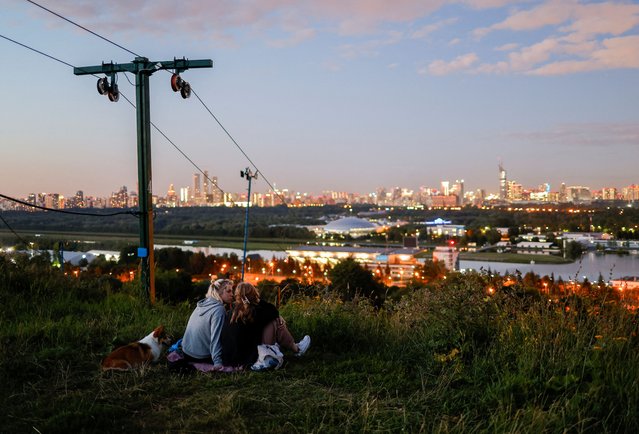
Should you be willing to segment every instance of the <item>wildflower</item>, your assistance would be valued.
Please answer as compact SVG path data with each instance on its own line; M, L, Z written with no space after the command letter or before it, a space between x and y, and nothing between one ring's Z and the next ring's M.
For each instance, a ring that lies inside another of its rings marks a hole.
M623 342L627 341L627 338L626 337L616 337L612 339L615 341L625 341Z
M596 345L592 347L592 350L595 351L600 351L604 348L600 347L602 346Z
M454 348L447 354L435 354L435 359L441 363L442 363L453 360L460 352L460 350L456 348Z
M595 335L595 338L597 339L601 339L604 337L601 335Z

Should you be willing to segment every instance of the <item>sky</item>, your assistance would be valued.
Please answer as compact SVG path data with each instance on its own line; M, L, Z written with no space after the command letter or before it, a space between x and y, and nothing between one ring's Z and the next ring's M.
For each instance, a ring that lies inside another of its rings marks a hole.
M626 1L387 0L246 0L194 1L136 0L97 2L90 0L41 0L37 3L154 62L176 58L213 59L212 69L193 69L182 73L224 129L194 96L185 100L170 89L170 74L161 70L150 76L151 119L178 148L228 192L243 192L248 185L239 172L252 165L223 130L227 131L260 171L252 190L265 192L271 186L316 194L328 190L370 193L380 187L439 188L441 181L464 179L466 188L498 192L498 166L501 161L510 179L532 188L548 181L555 192L561 184L621 188L639 181L639 3ZM115 104L97 92L95 77L74 75L71 68L0 37L1 70L0 141L0 193L21 197L33 192L106 196L124 186L137 191L136 111L122 98ZM93 66L104 62L129 63L136 56L26 1L0 0L0 34L75 66ZM165 195L171 183L176 189L190 185L197 169L160 134L152 133L153 194ZM120 92L135 101L134 76L118 74Z

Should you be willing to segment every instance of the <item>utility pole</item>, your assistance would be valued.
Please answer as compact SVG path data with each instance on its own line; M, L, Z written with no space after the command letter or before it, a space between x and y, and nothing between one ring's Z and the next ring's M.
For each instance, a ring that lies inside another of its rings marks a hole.
M245 269L247 250L248 229L249 219L249 214L251 195L251 187L252 179L257 179L257 173L252 173L250 169L246 168L245 170L240 172L242 178L246 178L248 182L248 192L245 219L244 239L243 250L242 273L241 281L244 282Z
M189 98L191 91L190 85L179 77L179 73L192 68L212 68L212 59L198 60L176 59L172 61L155 62L143 57L136 57L133 62L124 64L102 63L102 65L74 68L74 75L87 75L104 74L110 76L110 83L108 77L98 78L97 89L100 94L106 94L113 103L119 99L119 93L117 85L117 73L131 73L135 75L137 136L138 175L140 234L140 245L138 249L138 256L141 261L141 282L149 297L151 305L155 303L154 257L153 236L152 185L151 163L150 102L149 77L155 72L161 70L174 70L171 80L171 86L174 91L180 91L183 98Z

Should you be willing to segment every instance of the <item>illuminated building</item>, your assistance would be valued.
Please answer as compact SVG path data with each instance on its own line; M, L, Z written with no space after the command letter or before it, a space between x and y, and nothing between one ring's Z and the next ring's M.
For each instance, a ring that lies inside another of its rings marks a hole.
M604 200L613 200L617 199L617 189L613 187L603 187L601 193L601 198Z
M508 197L508 187L506 170L503 167L501 163L499 163L499 179L500 189L499 198L502 200L506 200Z
M330 222L324 226L322 231L326 234L331 234L348 235L355 238L367 235L373 232L379 232L385 228L367 220L354 217L346 217Z
M453 271L458 269L458 260L459 252L452 246L437 246L433 252L433 258L432 256L434 262L442 261L447 270Z
M193 176L193 185L192 196L191 198L192 202L197 202L199 198L200 200L201 194L200 185L201 187L200 178L200 174L198 173L194 173Z

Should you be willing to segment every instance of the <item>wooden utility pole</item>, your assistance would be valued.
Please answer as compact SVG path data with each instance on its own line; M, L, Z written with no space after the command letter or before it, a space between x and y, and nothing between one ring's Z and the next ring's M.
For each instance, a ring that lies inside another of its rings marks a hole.
M140 237L140 245L138 249L138 256L141 261L141 282L149 297L151 305L155 303L154 259L153 234L152 185L151 163L150 106L149 77L158 70L173 70L174 74L170 82L174 91L180 90L184 99L190 96L190 85L179 78L179 73L192 68L210 68L214 65L210 59L198 60L176 59L169 61L154 62L144 57L136 57L133 62L124 64L102 63L102 65L74 68L74 75L89 75L104 74L110 76L111 82L105 77L98 80L97 86L99 94L107 94L110 100L114 102L120 98L117 86L116 74L122 72L135 74L136 100L137 137Z

